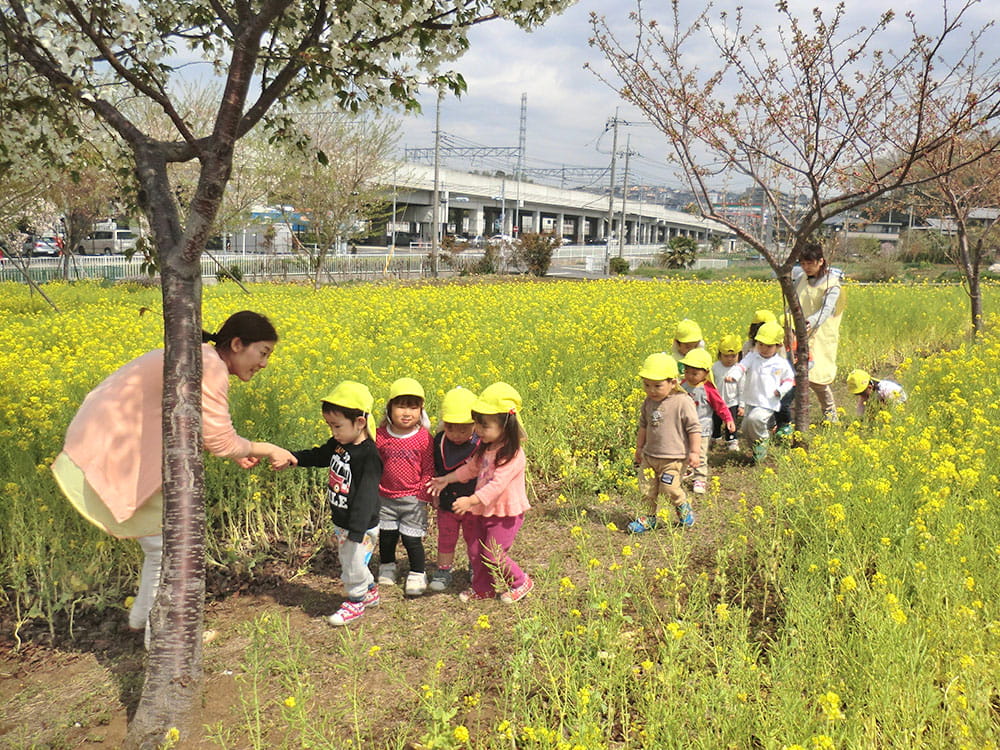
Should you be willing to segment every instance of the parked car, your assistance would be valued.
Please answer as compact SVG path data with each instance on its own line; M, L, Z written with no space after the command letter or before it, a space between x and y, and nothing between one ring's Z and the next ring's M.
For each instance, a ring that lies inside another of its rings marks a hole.
M80 244L76 249L77 254L94 255L109 255L113 253L123 253L133 250L136 244L137 237L130 229L121 229L109 230L93 230Z
M23 255L49 257L56 257L60 255L62 242L61 239L54 235L34 235L25 240L22 249Z

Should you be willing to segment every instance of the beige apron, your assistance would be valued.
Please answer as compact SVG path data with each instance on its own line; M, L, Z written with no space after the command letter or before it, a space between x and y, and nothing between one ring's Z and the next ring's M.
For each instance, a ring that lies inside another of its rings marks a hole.
M809 376L809 382L819 385L829 385L835 380L837 351L839 340L839 332L845 299L845 290L841 287L840 294L833 314L816 329L812 333L809 339L810 353L812 360ZM796 292L805 317L807 318L819 311L822 307L827 290L831 287L840 285L839 275L827 272L821 282L815 286L808 284L808 277L803 274L798 281Z

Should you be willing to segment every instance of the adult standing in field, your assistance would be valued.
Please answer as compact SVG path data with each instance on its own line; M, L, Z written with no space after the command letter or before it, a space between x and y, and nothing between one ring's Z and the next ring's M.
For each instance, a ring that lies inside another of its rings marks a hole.
M841 270L828 266L822 247L817 241L806 244L801 254L799 266L793 268L793 281L798 299L805 317L811 360L809 371L809 386L817 397L825 419L832 422L837 421L836 407L831 386L836 376L836 363L841 319L845 304L845 298L841 285L843 274Z
M163 465L162 416L164 349L153 350L120 367L87 395L67 431L64 448L51 467L59 485L75 508L88 520L116 538L136 538L144 554L139 590L130 611L129 626L135 630L146 629L148 643L148 619L159 583L163 542L162 531L163 509L162 478ZM216 334L203 334L202 417L203 447L214 455L232 459L246 469L265 457L273 463L296 464L290 452L270 443L251 441L238 435L233 427L228 403L229 377L234 376L245 382L266 367L279 337L268 318L253 311L241 311L230 316Z

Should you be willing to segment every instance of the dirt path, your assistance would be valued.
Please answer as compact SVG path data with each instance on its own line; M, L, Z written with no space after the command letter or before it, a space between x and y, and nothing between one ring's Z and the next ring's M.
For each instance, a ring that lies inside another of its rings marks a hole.
M333 555L325 550L314 558L307 573L274 569L206 604L206 627L218 634L205 648L204 698L195 721L200 730L184 747L218 747L204 727L214 725L233 729L231 747L253 746L240 732L245 728L252 623L263 615L288 621L290 634L305 644L309 678L320 711L347 733L362 711L366 725L383 727L387 734L371 747L401 744L400 735L415 741L423 728L415 712L415 690L431 673L437 660L464 638L472 669L492 663L491 654L504 653L519 607L557 606L558 594L552 586L540 586L527 601L514 608L491 602L472 607L459 603L455 595L467 581L462 569L452 591L406 601L398 587L383 588L383 605L348 630L331 629L321 617L335 610L341 600L339 582L333 576ZM0 747L104 748L121 746L128 716L139 698L145 658L140 636L127 631L124 612L113 610L102 621L87 615L75 627L73 640L66 631L31 633L19 652L6 635L0 647ZM579 521L579 503L568 508L544 496L528 518L516 545L517 560L529 570L552 572L539 578L556 581L579 565L569 528ZM752 495L757 469L725 453L715 454L721 490L699 509L698 525L688 533L691 541L690 572L712 571L718 539L730 532L728 521L742 491ZM622 503L594 504L585 518L594 539L626 544L625 534L607 530L609 520L623 529L630 516ZM466 720L486 725L496 717L488 699ZM272 685L260 700L273 707L283 699ZM483 677L483 695L491 695L490 680L502 680L502 674ZM481 614L489 615L490 629L475 627ZM429 559L433 560L433 542L428 542ZM363 705L356 697L360 686Z

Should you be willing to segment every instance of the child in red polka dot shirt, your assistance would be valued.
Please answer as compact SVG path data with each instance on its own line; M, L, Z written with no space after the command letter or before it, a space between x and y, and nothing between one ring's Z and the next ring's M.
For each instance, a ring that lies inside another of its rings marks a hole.
M424 411L424 392L422 386L413 378L400 378L391 384L385 416L376 433L376 445L383 464L383 471L379 489L381 504L379 522L379 584L393 585L397 582L396 547L401 538L408 557L409 569L404 590L405 596L420 596L426 591L427 581L423 540L428 528L428 505L430 498L425 486L434 473L433 452L433 438L428 430L429 420Z

